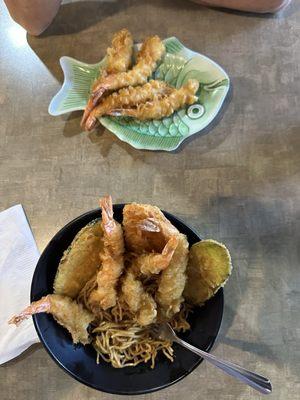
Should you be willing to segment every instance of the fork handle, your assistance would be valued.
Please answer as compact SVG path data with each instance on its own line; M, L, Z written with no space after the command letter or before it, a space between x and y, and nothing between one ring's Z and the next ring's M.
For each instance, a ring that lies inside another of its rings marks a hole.
M261 393L266 394L270 394L272 391L272 386L270 380L262 376L247 370L233 363L220 359L213 355L201 350L177 337L176 336L175 342L188 349L222 370L229 375L234 377L245 383L255 389Z

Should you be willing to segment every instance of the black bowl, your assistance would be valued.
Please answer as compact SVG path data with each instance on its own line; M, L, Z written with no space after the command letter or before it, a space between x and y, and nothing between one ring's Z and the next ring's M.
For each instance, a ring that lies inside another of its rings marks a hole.
M108 363L102 361L97 366L96 361L96 353L92 346L73 345L71 337L67 331L56 322L51 315L43 314L38 314L33 317L34 324L39 338L50 355L60 367L77 380L86 385L105 392L128 395L148 393L164 388L179 381L195 369L202 362L201 358L176 344L174 344L175 359L173 364L162 355L157 358L155 368L151 369L149 364L141 364L135 367L128 367L121 369L115 369ZM37 264L33 278L31 289L31 301L37 300L49 293L53 293L53 283L58 265L64 251L70 244L79 230L91 221L101 216L101 209L95 209L80 216L69 223L56 234L44 250ZM196 307L189 319L191 330L179 336L203 350L209 351L214 343L220 327L223 311L223 291L219 290L217 294L202 307ZM179 230L187 236L190 245L200 240L199 236L190 228L176 217L164 211L166 216ZM123 204L114 205L114 214L117 221L122 222Z

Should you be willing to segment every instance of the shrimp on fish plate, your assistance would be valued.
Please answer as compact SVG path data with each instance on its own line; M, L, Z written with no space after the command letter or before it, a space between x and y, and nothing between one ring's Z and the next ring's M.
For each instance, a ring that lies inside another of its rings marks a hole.
M124 268L124 242L122 226L114 220L113 215L112 196L107 196L100 199L100 205L102 209L102 223L101 221L103 232L103 249L100 253L100 260L102 264L96 277L97 287L92 291L88 300L92 311L96 313L99 308L105 310L114 306L117 300L117 295L116 286Z
M57 322L68 330L72 337L74 344L79 343L86 344L90 343L90 337L87 329L90 323L94 320L94 316L90 312L83 308L83 306L70 298L66 296L52 294L43 297L39 300L32 303L19 314L13 317L9 320L9 324L14 324L18 326L21 322L27 319L34 314L43 313L51 314Z
M122 30L114 34L112 41L111 47L108 48L106 54L106 67L101 71L100 69L101 76L93 85L92 92L97 85L98 81L102 79L110 74L114 74L127 71L131 65L133 52L133 39L131 33L126 29L122 29ZM92 95L90 96L83 115L81 122L81 126L84 127L86 121L90 113L94 107L94 103Z
M153 100L156 98L160 98L171 93L176 90L163 81L155 80L151 80L142 86L123 88L118 91L113 93L107 97L91 111L85 122L85 127L86 131L90 131L95 127L98 118L111 112L112 110L124 107L129 107L136 106L147 101Z
M113 110L107 113L112 116L127 116L136 118L140 120L147 120L154 119L158 120L169 116L179 109L186 105L191 105L195 103L198 99L196 93L199 87L199 83L196 79L191 79L179 89L176 89L168 95L164 97L155 99L144 104L140 104L134 108L122 108Z
M133 68L126 72L122 72L101 77L100 78L94 88L92 94L94 107L98 103L103 94L109 90L117 90L124 87L141 85L145 84L155 69L159 61L165 53L165 47L159 36L151 36L144 41L137 56L137 61Z

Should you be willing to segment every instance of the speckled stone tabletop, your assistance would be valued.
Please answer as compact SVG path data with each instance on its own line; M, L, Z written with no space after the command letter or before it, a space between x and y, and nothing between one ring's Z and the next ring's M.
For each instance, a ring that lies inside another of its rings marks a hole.
M41 252L57 230L74 217L97 206L97 199L102 194L111 193L115 202L139 201L153 203L179 216L197 230L202 237L223 241L231 250L234 266L233 274L225 289L225 310L220 336L213 350L215 354L270 377L274 387L273 400L299 400L300 386L300 331L299 226L300 114L299 110L300 78L300 5L297 0L287 9L276 16L256 16L203 8L187 1L171 0L140 1L136 0L74 2L63 5L53 24L40 38L30 37L10 19L2 3L0 19L0 147L0 211L16 203L23 203ZM47 111L49 102L63 80L58 58L68 55L90 63L96 62L101 58L114 31L123 27L129 27L137 41L155 32L162 37L177 36L186 46L209 56L225 68L232 80L232 91L216 122L203 132L194 136L173 153L139 151L120 141L106 130L84 135L79 128L80 114L76 113L61 117L51 117ZM18 358L0 367L0 397L4 400L107 400L120 397L98 392L82 385L64 373L50 358L41 345L36 345ZM203 362L191 375L168 389L139 397L146 400L255 399L260 397L257 393Z

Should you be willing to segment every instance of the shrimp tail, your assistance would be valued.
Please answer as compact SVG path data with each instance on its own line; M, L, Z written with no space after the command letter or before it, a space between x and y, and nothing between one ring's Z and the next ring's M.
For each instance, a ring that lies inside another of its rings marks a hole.
M102 96L103 96L105 92L111 89L118 74L110 74L112 75L107 75L102 77L99 82L93 89L91 96L91 99L94 107L98 105Z
M97 123L97 118L94 116L90 114L87 118L83 123L82 127L87 131L89 132L89 131L93 130Z
M84 111L83 117L82 117L80 125L83 129L85 128L85 124L90 114L94 107L93 101L91 97L88 101L88 102Z
M50 312L51 306L51 304L49 296L44 296L38 301L34 302L27 307L19 314L12 317L8 322L10 324L15 324L16 326L20 325L21 322L27 319L34 314L48 312Z
M172 236L174 237L171 237L165 246L162 253L162 256L165 257L166 261L170 262L171 258L172 258L175 251L177 247L178 243L178 239L176 236Z
M98 86L100 87L96 87L96 88L93 92L91 96L91 100L93 105L93 107L97 106L101 98L105 92L108 88L109 87L103 86Z
M115 225L113 218L113 214L112 197L109 195L102 197L100 200L100 206L102 210L102 218L104 229L109 233L114 229Z

